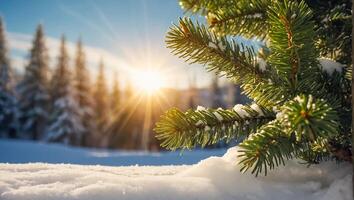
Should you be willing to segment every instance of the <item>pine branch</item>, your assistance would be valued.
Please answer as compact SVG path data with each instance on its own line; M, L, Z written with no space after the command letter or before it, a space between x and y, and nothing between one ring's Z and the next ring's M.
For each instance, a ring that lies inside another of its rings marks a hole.
M185 148L190 149L199 145L203 147L207 145L214 144L221 140L225 140L228 142L233 139L240 139L245 137L265 123L274 119L274 113L263 107L260 107L255 104L249 106L236 105L233 109L224 110L220 108L218 109L200 109L200 106L196 111L188 110L185 114L175 107L164 114L156 125L154 130L157 134L157 138L162 141L162 146L170 149Z
M206 17L210 27L221 35L241 35L248 38L255 37L264 38L267 32L268 26L265 22L266 16L265 8L270 4L269 0L223 0L180 0L180 4L183 9L193 14L200 14Z
M251 169L253 170L251 172L256 174L256 176L264 171L265 176L269 169L273 169L277 166L282 165L286 165L284 161L293 158L295 153L297 149L297 145L283 130L278 120L275 120L261 127L257 132L258 133L253 134L246 140L240 144L241 159L239 164L241 165L241 171L245 172Z
M198 14L205 15L211 10L216 10L220 9L224 7L228 7L233 5L237 3L236 2L235 0L180 0L179 3L182 9L183 9L187 12L193 13L194 14Z
M207 29L204 25L194 24L190 20L185 18L180 20L180 26L174 25L167 35L166 43L173 53L186 60L190 63L196 63L206 65L209 71L214 71L218 74L222 74L229 78L234 82L242 85L246 92L245 93L255 100L258 104L265 106L273 106L275 102L280 102L289 92L279 84L279 79L273 72L273 76L269 71L263 71L259 68L260 63L256 61L259 59L253 48L240 44L233 40L229 41L226 37L218 37Z
M244 82L241 86L243 90L243 93L247 95L250 98L254 100L258 104L266 107L271 109L275 106L278 106L287 101L294 97L288 94L292 94L291 93L288 88L282 86L279 82L280 81L272 81L272 79L264 80L263 82L259 81L255 81L249 78L244 80Z
M335 111L324 101L320 99L316 100L311 96L302 95L295 98L295 99L284 104L281 113L277 114L277 119L259 128L255 134L250 135L250 137L239 145L241 148L241 171L246 171L252 168L252 173L256 173L256 176L263 171L266 175L268 169L273 169L281 164L285 165L284 161L295 157L299 157L309 163L317 163L329 154L325 151L328 145L325 138L334 137L338 132L338 117Z
M270 2L269 0L240 0L242 1L237 1L232 4L228 6L220 7L219 9L210 11L206 15L208 23L213 30L217 32L221 35L240 35L247 38L251 38L256 37L260 39L264 39L266 37L268 29L268 24L266 21L267 17L266 8Z
M281 121L283 125L287 128L289 133L295 133L296 139L298 141L306 140L307 141L316 141L318 137L327 138L336 135L338 132L339 125L338 122L338 116L336 112L328 103L321 99L315 99L311 96L302 95L295 98L295 99L284 104L282 111L284 115Z
M278 2L268 10L270 31L269 31L271 55L269 59L270 64L274 67L279 75L284 81L287 84L295 91L298 85L298 81L307 81L305 80L300 80L298 76L303 72L309 73L309 69L316 68L318 67L318 63L316 59L316 53L313 40L314 38L314 29L313 31L314 24L312 20L312 13L306 4L302 1L299 3L291 1Z
M191 64L194 63L198 63L203 65L207 65L207 71L214 71L219 74L224 73L227 77L231 77L240 82L244 76L248 74L260 74L260 72L255 69L255 53L252 47L249 47L242 44L239 45L235 40L228 41L226 37L222 37L220 38L216 35L208 30L205 26L198 23L195 26L190 19L184 18L179 21L179 26L174 25L167 34L166 39L167 47L171 49L173 53L184 59Z
M230 79L234 82L240 84L245 94L269 112L269 116L260 120L259 116L247 115L248 124L244 116L240 118L237 111L213 109L182 112L175 108L163 115L155 130L159 139L163 140L162 145L170 149L183 148L190 148L212 144L220 140L241 139L248 138L240 144L242 152L241 159L242 171L252 170L257 175L284 163L289 158L299 158L310 164L334 157L339 160L350 160L350 119L351 106L350 84L343 73L336 73L329 75L321 71L321 63L317 59L320 51L322 55L330 52L340 50L338 56L347 61L344 45L349 41L340 42L339 46L332 42L327 43L327 35L333 36L338 35L328 40L336 41L347 36L321 32L319 37L315 37L315 30L320 31L328 30L315 25L312 12L304 1L268 0L255 1L235 0L181 0L181 6L193 14L197 13L206 16L210 27L206 27L197 23L193 24L190 19L181 19L178 25L173 26L167 35L166 43L172 52L191 63L198 63L206 66L209 71L213 71ZM246 37L257 36L261 38L266 37L270 47L261 47L257 53L252 47L237 42L226 35L233 36L237 34ZM332 12L335 23L344 21L346 16ZM314 18L319 26L322 21L317 12ZM274 113L270 111L273 107L281 112L274 117ZM342 4L341 8L337 7L341 12L346 6ZM326 48L316 49L324 44ZM319 4L312 2L312 6ZM235 127L235 123L241 125Z

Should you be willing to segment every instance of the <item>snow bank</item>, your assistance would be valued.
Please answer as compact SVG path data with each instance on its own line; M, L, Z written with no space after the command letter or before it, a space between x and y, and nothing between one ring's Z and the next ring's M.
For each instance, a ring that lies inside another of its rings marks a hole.
M7 200L17 199L30 200L97 200L128 200L132 199L157 200L206 199L231 200L274 200L278 199L287 200L324 200L347 200L351 199L351 166L344 164L338 165L333 162L328 162L308 168L293 161L288 162L288 165L270 173L268 177L255 177L249 174L241 174L237 165L237 148L231 148L223 157L211 157L202 161L195 165L181 166L112 167L38 163L30 164L0 164L0 199Z
M326 162L310 167L300 164L297 160L288 161L285 166L281 166L276 170L271 172L265 177L263 176L256 178L252 174L248 173L242 174L238 165L238 148L234 147L229 149L227 153L222 157L211 157L200 162L196 165L179 173L187 177L207 177L213 184L214 189L220 193L220 199L261 200L268 200L281 199L296 200L300 199L307 200L321 200L325 199L340 200L348 200L352 199L351 165L344 163L339 165L334 162Z

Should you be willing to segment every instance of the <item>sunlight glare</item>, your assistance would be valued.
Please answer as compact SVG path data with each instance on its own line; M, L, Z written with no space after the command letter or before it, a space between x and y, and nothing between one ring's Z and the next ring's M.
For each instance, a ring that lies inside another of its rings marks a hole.
M163 84L162 78L161 74L156 71L152 71L150 70L148 71L140 71L136 73L135 78L135 82L138 88L146 92L151 93L155 92L161 88Z

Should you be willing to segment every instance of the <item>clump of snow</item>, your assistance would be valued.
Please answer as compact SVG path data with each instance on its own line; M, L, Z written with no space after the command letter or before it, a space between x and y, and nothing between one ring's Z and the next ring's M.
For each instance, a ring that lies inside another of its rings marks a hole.
M276 119L279 120L281 120L283 118L284 114L283 112L278 112L276 115Z
M205 123L201 120L197 120L199 121L194 125L199 126L204 124Z
M211 49L212 48L217 49L218 47L215 43L210 41L208 45Z
M263 15L259 13L255 13L257 14L249 15L244 16L249 19L252 19L261 18Z
M263 58L257 57L256 63L257 61L259 68L262 72L266 71L267 64L265 60Z
M197 111L202 111L206 110L206 108L202 106L197 106Z
M286 167L280 167L276 170L270 172L268 176L255 178L252 174L247 173L243 174L239 172L239 149L235 147L229 149L223 157L211 157L201 161L197 165L181 166L150 166L141 167L137 166L123 167L83 166L78 165L34 163L30 164L0 164L0 199L7 200L23 199L50 200L114 200L118 199L129 200L149 199L158 200L175 200L191 199L210 200L214 199L223 200L332 200L350 200L352 196L351 165L343 163L339 165L334 162L327 162L309 167L300 164L295 160L286 162Z
M260 105L258 105L254 103L250 106L253 110L254 110L258 112L258 116L264 116L264 114L262 110L259 106Z
M219 113L215 111L214 113L213 111L214 116L216 117L218 121L222 121L223 120L223 116L222 118L221 114L219 114Z
M331 75L336 71L341 73L343 69L344 65L340 63L334 61L334 60L326 58L319 58L318 61L319 61L321 66L322 66L322 70L323 70L329 74L330 75Z
M241 118L250 117L249 113L243 109L243 105L241 104L236 104L233 108L233 109Z
M218 50L225 51L226 49L226 45L221 42L215 43L216 42L211 42L211 40L208 44L208 47L215 49L220 49Z

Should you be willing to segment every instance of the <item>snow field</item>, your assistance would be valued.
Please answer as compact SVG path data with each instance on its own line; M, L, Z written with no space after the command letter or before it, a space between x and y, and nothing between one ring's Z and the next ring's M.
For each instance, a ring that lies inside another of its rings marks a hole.
M261 176L257 178L250 174L241 174L237 165L237 147L228 150L224 156L207 158L194 165L160 166L135 166L123 167L89 166L65 164L50 164L40 163L18 164L0 164L0 199L9 200L21 199L28 200L118 200L168 200L194 199L249 200L269 200L280 199L297 200L301 199L308 200L351 200L351 166L345 163L338 165L334 162L326 162L309 168L294 161L289 161L286 166L271 172L267 177Z

